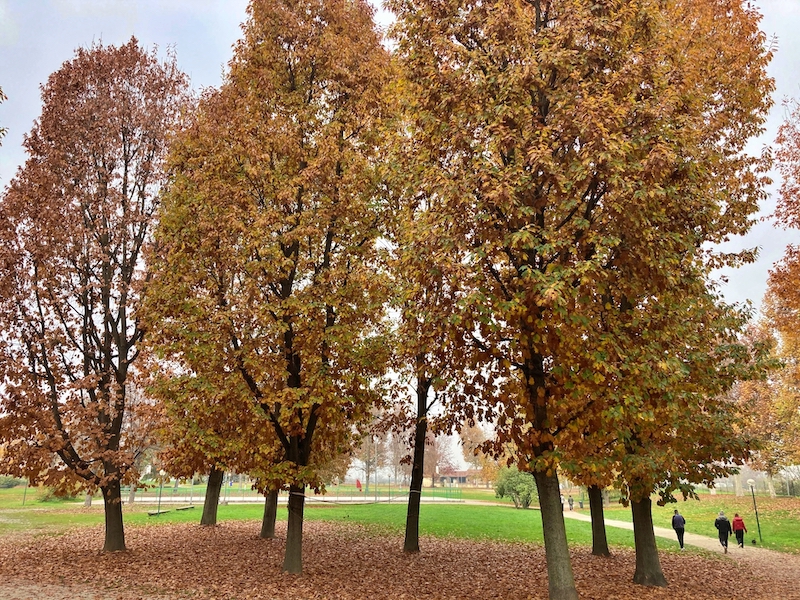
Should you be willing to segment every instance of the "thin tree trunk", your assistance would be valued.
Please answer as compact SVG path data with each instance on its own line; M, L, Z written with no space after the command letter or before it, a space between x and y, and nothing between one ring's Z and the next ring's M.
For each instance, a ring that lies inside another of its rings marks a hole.
M200 525L211 526L216 525L217 521L217 512L224 475L224 471L213 466L209 475L203 511Z
M578 596L567 543L566 531L557 475L553 472L549 475L545 472L538 472L533 473L537 485L541 512L548 576L549 600L578 600Z
M403 551L409 553L416 553L420 552L419 543L419 524L421 497L421 493L423 485L424 471L425 443L427 432L427 398L430 385L429 381L418 376L417 385L417 417L414 440L414 449L411 474L411 479L407 510L407 515L404 546Z
M278 490L270 490L266 496L265 502L265 506L260 537L264 539L270 539L275 538L275 528L277 512L278 496Z
M105 518L105 540L103 550L105 552L126 551L123 521L121 496L121 492L119 480L115 479L105 486L101 487L104 502Z
M602 489L597 486L589 486L588 491L592 528L592 554L599 556L611 556L608 545L604 520L603 495Z
M423 418L417 420L415 432L411 481L408 502L404 545L403 552L414 553L419 552L419 526L421 495L423 480L423 468L425 449L425 441L427 433L427 419Z
M651 501L649 497L638 501L631 501L635 542L636 560L636 566L633 581L638 584L650 586L667 587L667 582L660 564L653 527L651 507Z
M286 545L283 569L284 572L298 574L302 573L302 540L305 486L291 485L289 490L288 509L288 519Z
M133 505L135 501L135 496L137 488L137 486L134 482L134 484L131 484L128 496L128 503L129 505Z
M93 497L91 493L87 493L85 496L84 503L84 507L87 508L91 507Z

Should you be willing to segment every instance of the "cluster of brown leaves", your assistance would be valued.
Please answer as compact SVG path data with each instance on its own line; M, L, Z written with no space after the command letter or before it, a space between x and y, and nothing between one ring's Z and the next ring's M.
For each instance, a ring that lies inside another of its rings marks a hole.
M345 600L368 598L522 598L546 600L547 582L544 548L535 545L427 538L420 554L402 554L402 539L397 536L379 536L365 528L312 522L305 525L303 576L291 575L281 572L286 524L279 524L278 540L259 539L257 522L232 522L208 529L193 524L129 528L130 552L98 554L102 528L21 543L5 537L0 547L0 596L8 598L12 590L40 590L30 598L59 598L55 590L63 590L62 598L91 598L92 589L102 598L122 600L168 598L232 600L333 598ZM588 548L572 549L572 563L581 600L666 599L684 597L698 600L718 598L765 600L792 593L791 573L781 565L756 569L748 565L734 565L718 557L707 558L693 553L664 553L661 558L669 588L649 588L631 584L636 559L632 550L617 550L612 558L593 557Z

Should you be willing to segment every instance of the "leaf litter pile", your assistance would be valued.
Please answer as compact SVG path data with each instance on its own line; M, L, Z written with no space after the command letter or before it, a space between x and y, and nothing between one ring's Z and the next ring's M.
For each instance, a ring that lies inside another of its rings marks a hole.
M105 554L98 552L103 540L103 527L81 530L56 537L40 537L35 539L5 538L0 543L0 597L5 599L106 600L207 599L211 600L354 599L547 599L547 581L544 548L536 545L453 539L423 538L419 555L407 555L402 552L402 537L396 534L384 535L360 526L312 522L304 524L303 574L299 576L282 573L285 525L278 523L278 539L263 540L258 537L260 522L227 522L212 528L192 524L127 527L128 552ZM676 598L753 600L796 597L794 575L785 571L735 563L720 556L704 557L694 553L661 552L662 567L670 585L666 588L645 587L632 584L636 556L631 549L614 549L612 558L593 557L588 547L572 549L572 563L581 600L666 599Z

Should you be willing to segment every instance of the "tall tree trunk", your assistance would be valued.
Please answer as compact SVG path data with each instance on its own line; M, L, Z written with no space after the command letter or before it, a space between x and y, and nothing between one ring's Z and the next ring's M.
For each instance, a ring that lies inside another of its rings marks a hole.
M224 475L224 471L213 465L209 475L201 521L200 525L212 526L217 524L217 513L219 501Z
M565 524L557 475L554 471L549 475L545 472L537 472L533 473L537 485L540 505L547 564L549 593L549 600L578 600L578 594L575 585L567 541Z
M130 487L128 497L128 503L130 507L134 504L136 491L137 490L137 486L134 482Z
M407 510L407 515L404 546L403 551L409 553L416 553L420 552L419 543L419 523L421 496L424 474L425 443L427 432L427 398L430 385L428 380L418 377L417 384L417 417L414 440L414 449L411 474L411 479Z
M650 586L667 587L667 582L660 564L653 527L651 507L651 501L649 497L638 501L631 501L635 542L636 560L636 566L633 581L638 584Z
M601 487L596 486L589 486L588 491L592 529L592 554L599 556L611 556L608 546L604 520L603 495Z
M261 528L260 537L264 539L270 539L275 538L275 528L277 512L278 496L278 490L270 490L266 496L265 505Z
M302 539L304 504L305 498L304 494L306 486L290 485L288 504L288 519L286 543L283 571L290 573L298 574L302 573Z
M106 485L101 487L104 502L105 516L105 540L103 550L105 552L126 551L123 521L120 483L118 479L114 479Z

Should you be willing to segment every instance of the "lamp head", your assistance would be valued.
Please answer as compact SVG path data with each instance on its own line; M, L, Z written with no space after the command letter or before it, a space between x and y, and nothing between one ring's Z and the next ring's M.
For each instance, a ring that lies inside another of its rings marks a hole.
M753 487L755 483L756 482L752 479L748 479L747 482L747 484L751 487Z

